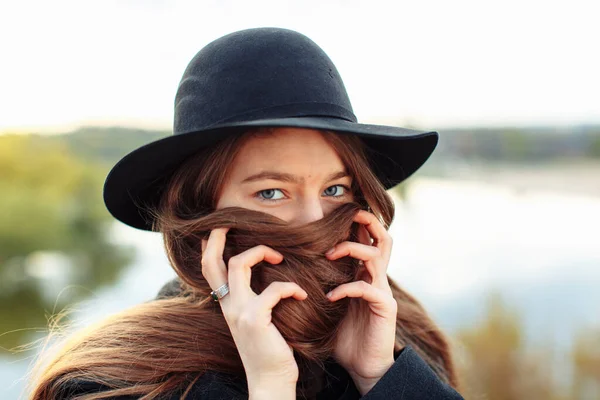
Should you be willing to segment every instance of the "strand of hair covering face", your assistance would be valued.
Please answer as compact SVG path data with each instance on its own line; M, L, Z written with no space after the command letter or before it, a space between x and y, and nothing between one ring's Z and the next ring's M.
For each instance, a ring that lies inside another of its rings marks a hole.
M168 219L163 232L168 256L183 283L184 291L175 297L141 304L113 316L73 338L45 371L32 399L38 400L59 397L77 381L98 382L107 390L81 396L82 400L129 396L152 399L174 391L180 393L206 372L227 373L245 380L245 372L229 328L222 314L220 305L208 297L211 289L201 273L201 239L206 238L213 228L229 227L224 255L225 263L232 256L257 245L266 245L282 253L285 261L277 265L262 262L252 268L251 288L258 294L273 281L290 281L298 283L309 295L306 300L284 299L273 309L273 322L294 352L300 372L297 390L297 398L315 398L324 383L323 363L332 355L338 328L353 301L364 307L361 299L346 299L332 303L324 296L329 290L344 283L356 280L361 267L351 256L330 262L324 256L325 251L344 240L355 240L354 216L360 207L355 204L347 204L339 207L322 219L303 226L292 226L268 214L237 208L217 210L207 215L190 218L164 214ZM444 336L417 301L389 280L398 305L396 350L410 344L444 381L456 385L448 344ZM357 320L357 330L364 323Z
M198 244L200 239L207 237L212 229L226 226L230 228L227 234L223 258L226 264L230 257L258 245L265 245L283 253L283 262L277 265L261 262L252 268L251 288L258 294L274 281L295 282L307 292L309 296L304 300L284 299L273 309L273 322L294 352L300 371L298 390L306 396L314 396L322 386L324 362L332 355L336 337L335 332L348 310L349 298L331 303L324 295L333 288L356 279L359 273L359 261L348 256L332 262L323 256L327 250L342 241L354 238L354 230L357 226L353 219L360 206L355 203L348 203L341 206L322 219L302 226L291 226L285 222L268 214L235 207L218 210L202 218L191 220L180 220L182 225L173 227L179 238L176 243L170 243L172 261L178 274L192 292L200 293L208 291L207 284L198 267L202 256Z

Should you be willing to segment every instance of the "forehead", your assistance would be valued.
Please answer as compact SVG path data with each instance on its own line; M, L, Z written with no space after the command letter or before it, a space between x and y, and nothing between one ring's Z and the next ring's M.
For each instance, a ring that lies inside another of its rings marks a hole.
M334 172L345 171L345 167L338 153L319 131L310 129L290 128L282 127L250 135L245 141L231 164L230 177L233 181L242 180L247 176L258 172L271 171L293 174L305 179L316 179L327 176Z

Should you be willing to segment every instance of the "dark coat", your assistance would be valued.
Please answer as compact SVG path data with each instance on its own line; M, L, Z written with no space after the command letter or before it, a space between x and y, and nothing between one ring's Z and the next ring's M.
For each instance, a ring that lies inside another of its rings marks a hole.
M367 400L452 400L463 399L461 395L440 380L430 367L423 361L411 347L406 347L396 355L396 359L393 365L378 382L362 399ZM192 400L235 400L248 398L247 386L245 381L226 374L208 371L196 381L185 399ZM319 393L317 399L329 399L348 400L361 398L360 394L348 373L338 364L332 360L326 363L327 379L325 389ZM66 400L78 395L87 394L108 389L100 384L85 382L74 382L64 392L60 398ZM176 283L170 282L159 293L159 298L169 297L177 293ZM180 399L180 394L175 393L166 400L176 400ZM118 397L113 400L132 400L134 397Z

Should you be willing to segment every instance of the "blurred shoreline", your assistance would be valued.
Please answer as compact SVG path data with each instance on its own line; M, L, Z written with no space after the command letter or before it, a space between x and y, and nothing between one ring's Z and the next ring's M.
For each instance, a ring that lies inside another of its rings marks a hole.
M581 196L587 196L600 197L600 161L590 160L565 160L545 163L529 164L501 163L496 162L492 163L480 161L470 162L446 162L424 175L433 178L444 178L455 180L492 184L507 187L519 193L531 192L530 191Z

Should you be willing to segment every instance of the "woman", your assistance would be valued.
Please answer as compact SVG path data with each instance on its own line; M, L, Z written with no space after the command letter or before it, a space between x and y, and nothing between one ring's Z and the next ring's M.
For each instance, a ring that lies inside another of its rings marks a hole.
M332 62L316 44L297 32L273 27L234 32L209 44L194 57L186 69L176 94L174 135L139 148L122 159L108 175L103 194L108 209L118 220L137 228L162 232L169 259L180 279L162 289L159 298L119 314L72 338L48 365L33 389L32 399L64 398L271 399L301 398L338 399L458 399L456 376L446 339L419 304L386 276L393 241L386 230L394 217L393 204L385 190L402 181L425 163L437 143L437 133L357 123L343 84Z

